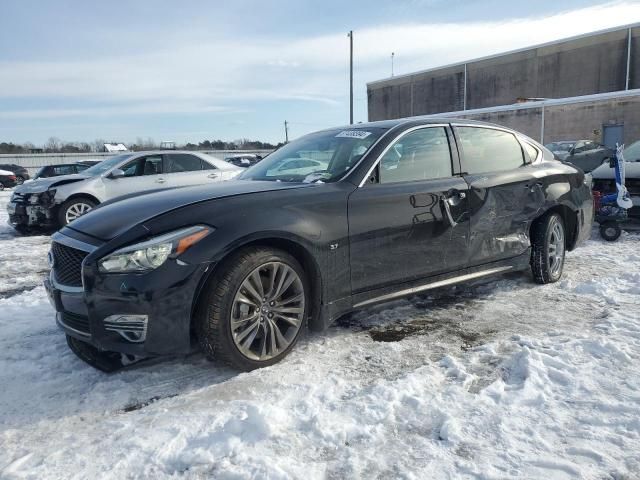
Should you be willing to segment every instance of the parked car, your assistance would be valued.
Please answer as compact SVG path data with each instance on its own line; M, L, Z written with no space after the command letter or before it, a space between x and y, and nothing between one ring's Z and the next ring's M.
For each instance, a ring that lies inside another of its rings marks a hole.
M41 167L34 177L34 180L41 178L47 178L65 175L70 175L82 172L92 166L101 162L103 160L84 160L79 162L66 164L61 164L49 165Z
M26 168L15 164L0 164L0 169L11 172L16 176L15 180L18 185L22 184L26 180L30 179L29 173Z
M558 141L560 142L555 142L544 145L552 152L557 159L561 160L565 160L568 155L569 157L569 152L574 146L576 142L574 141Z
M551 152L533 140L509 129L480 122L413 118L354 125L311 133L288 144L244 172L234 182L146 194L101 206L53 235L50 256L51 272L45 284L57 312L57 323L67 336L69 347L83 360L106 371L120 367L122 353L135 357L190 352L195 338L207 356L246 370L273 364L291 352L305 327L321 331L343 314L370 305L482 277L531 268L535 282L548 283L561 279L566 254L590 235L593 213L590 185L581 169L555 160ZM311 156L331 159L315 172L273 169L284 159Z
M0 190L4 190L4 188L9 188L14 187L17 183L17 178L15 174L11 171L4 170L0 170Z
M614 150L590 140L580 140L574 143L576 144L569 150L569 154L563 160L572 164L580 168L585 172L590 172L599 166L604 162L609 160L614 155Z
M625 162L625 185L633 203L633 207L627 211L629 218L640 221L640 161ZM617 191L615 183L615 172L613 167L606 163L591 172L593 185L593 190L599 192L603 195L614 193ZM627 148L624 152L625 161L627 157ZM629 156L629 158L633 158L633 150ZM636 144L640 146L640 142Z
M254 165L264 158L259 155L253 154L241 154L243 155L238 155L226 157L224 160L232 164L240 167L247 168Z
M127 153L111 157L77 174L39 179L25 184L17 188L7 206L10 222L16 229L25 230L33 227L54 228L66 225L105 201L133 193L194 185L213 183L231 179L243 170L218 159L198 152L162 151Z

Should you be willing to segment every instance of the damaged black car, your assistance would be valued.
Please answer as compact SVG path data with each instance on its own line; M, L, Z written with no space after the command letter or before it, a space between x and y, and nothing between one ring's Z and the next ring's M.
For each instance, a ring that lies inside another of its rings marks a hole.
M553 159L553 154L535 141L513 130L476 121L416 118L361 124L315 132L289 143L240 175L238 181L145 194L101 206L54 234L49 258L52 270L45 284L70 347L79 357L98 368L109 371L140 357L187 353L198 347L212 358L246 371L278 362L290 352L305 329L323 330L341 315L356 309L456 283L529 268L536 283L549 283L561 279L566 254L589 236L594 215L590 183L580 169Z

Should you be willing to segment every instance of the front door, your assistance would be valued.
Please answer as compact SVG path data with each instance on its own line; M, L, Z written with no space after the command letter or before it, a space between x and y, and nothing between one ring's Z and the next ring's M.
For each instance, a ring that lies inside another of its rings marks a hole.
M467 183L459 176L454 176L451 148L453 141L444 126L429 126L406 132L390 145L383 155L371 180L350 195L348 208L352 289L354 294L393 284L398 284L457 269L463 266L467 248L468 222L466 211Z
M515 257L528 251L530 245L529 236L529 228L532 219L536 217L544 202L544 181L536 174L538 167L532 162L535 158L537 151L532 145L522 143L510 132L493 128L470 126L456 126L455 130L461 153L461 166L464 178L469 183L468 212L470 217L469 266L475 266L499 260Z
M163 175L162 164L163 159L161 154L140 157L132 160L120 168L125 172L125 177L113 178L103 177L106 198L110 199L131 193L140 192L163 188L167 186L166 176Z

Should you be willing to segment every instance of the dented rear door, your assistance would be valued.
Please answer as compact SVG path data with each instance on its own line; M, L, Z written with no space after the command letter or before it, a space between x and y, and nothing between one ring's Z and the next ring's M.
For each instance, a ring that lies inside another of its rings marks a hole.
M519 142L511 132L495 128L475 126L455 126L456 137L461 154L463 177L469 186L468 207L470 223L470 233L468 255L468 265L473 266L514 257L527 252L530 245L529 236L529 228L532 220L536 217L544 202L543 185L539 169L531 165Z

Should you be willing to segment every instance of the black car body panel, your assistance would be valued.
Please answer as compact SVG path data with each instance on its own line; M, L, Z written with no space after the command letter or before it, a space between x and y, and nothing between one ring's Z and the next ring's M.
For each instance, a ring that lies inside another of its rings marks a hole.
M192 321L201 289L214 272L239 248L251 244L276 246L296 256L307 273L315 295L310 327L322 330L338 317L356 308L459 281L527 267L530 260L530 227L546 212L553 210L566 217L569 250L589 236L594 213L591 192L580 169L554 160L552 153L532 140L518 134L519 142L528 142L537 155L511 171L467 175L464 152L457 147L455 128L448 120L410 119L357 125L357 129L378 128L385 131L345 176L331 183L314 183L238 180L213 186L184 188L142 195L103 205L59 231L52 240L82 251L81 286L70 288L57 282L55 266L46 285L58 312L59 323L66 332L105 350L144 355L188 352L191 347ZM450 147L452 175L448 178L380 184L380 157L404 133L438 124L445 130ZM215 230L177 258L171 259L154 271L140 274L100 274L98 260L120 248L192 225L206 225ZM115 313L148 314L148 335L145 343L131 343L103 327L104 318ZM79 333L72 328L78 318L86 322L86 331ZM468 125L483 127L483 123L469 121Z

